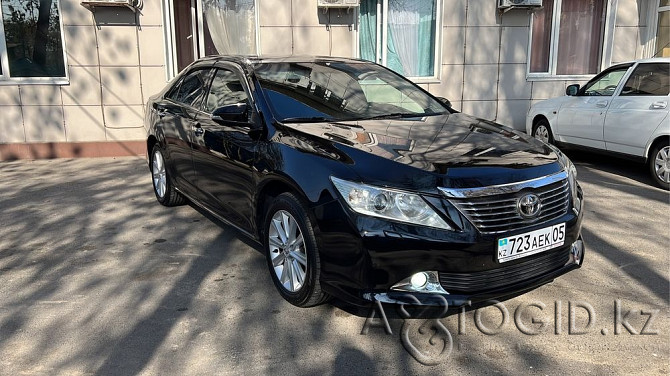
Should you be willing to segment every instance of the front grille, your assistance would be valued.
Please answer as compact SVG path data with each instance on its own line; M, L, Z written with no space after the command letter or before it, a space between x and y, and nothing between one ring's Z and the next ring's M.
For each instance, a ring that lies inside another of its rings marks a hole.
M568 262L569 256L569 251L562 250L558 252L555 251L541 254L536 257L532 257L519 263L505 266L490 270L467 273L461 273L439 272L439 279L442 286L445 290L452 294L457 293L465 293L469 294L483 292L513 284L544 275L560 268Z
M462 199L449 199L482 233L491 234L513 231L558 218L566 213L569 205L569 188L568 179L560 181L534 189L530 189L515 193ZM517 201L520 196L530 192L534 193L540 198L541 209L537 217L529 220L521 217L517 210Z

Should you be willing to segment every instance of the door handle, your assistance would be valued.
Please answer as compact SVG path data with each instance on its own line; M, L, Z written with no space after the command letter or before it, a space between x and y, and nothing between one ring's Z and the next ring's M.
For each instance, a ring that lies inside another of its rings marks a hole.
M658 101L653 103L652 102L651 109L663 109L667 108L667 101Z
M608 101L606 100L602 100L597 102L594 104L598 107L606 107L608 105Z
M204 130L199 122L196 122L194 125L195 128L194 133L198 136L200 136L204 134Z

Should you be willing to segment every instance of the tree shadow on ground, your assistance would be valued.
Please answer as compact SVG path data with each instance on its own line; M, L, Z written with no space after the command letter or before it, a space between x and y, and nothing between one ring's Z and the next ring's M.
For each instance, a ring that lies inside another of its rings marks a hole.
M4 371L10 374L30 373L155 374L236 374L240 373L335 374L442 373L454 368L463 372L514 374L523 369L568 370L575 366L604 374L609 368L580 360L562 361L563 357L546 350L547 335L532 346L510 350L511 344L532 342L508 330L493 337L472 333L456 337L458 321L455 315L440 317L454 337L454 352L434 366L423 365L414 358L399 337L406 320L387 309L393 334L388 336L383 328L375 327L366 334L361 334L369 309L354 311L341 302L300 310L282 300L271 281L263 254L255 244L191 205L166 209L155 202L145 161L136 159L101 159L0 163L0 177L0 338L0 357ZM596 266L596 257L589 258L591 272L605 274L615 285L623 272L627 289L650 291L658 298L667 297L667 277L642 253L627 252L611 236L586 221L584 235L601 261L606 260L620 267L612 267L606 261ZM631 188L621 176L584 165L577 161L587 194L587 219L598 217L631 233L631 243L648 244L649 252L664 249L634 231L651 209L638 207L627 199L616 203L623 215L607 211L607 202L597 201L619 187ZM411 339L422 352L441 354L441 337L433 329L417 330L430 320L409 320ZM654 188L641 185L629 193L658 203L664 197ZM581 271L561 277L565 284L589 279ZM565 343L565 337L548 342Z

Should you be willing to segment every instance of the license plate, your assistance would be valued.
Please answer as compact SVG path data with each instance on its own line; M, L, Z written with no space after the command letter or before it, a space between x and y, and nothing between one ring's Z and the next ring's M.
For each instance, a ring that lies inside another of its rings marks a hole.
M560 224L526 233L499 239L497 250L498 262L502 263L542 252L563 245L565 240L565 223Z

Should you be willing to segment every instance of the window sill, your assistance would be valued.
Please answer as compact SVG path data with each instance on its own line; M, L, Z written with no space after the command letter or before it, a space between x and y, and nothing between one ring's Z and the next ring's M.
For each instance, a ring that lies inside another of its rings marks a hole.
M440 78L434 77L407 77L410 81L416 84L440 84L441 82Z
M597 73L593 74L585 75L548 75L526 74L526 81L587 81L593 78Z
M4 78L0 77L0 86L17 85L59 85L61 86L70 84L69 78L66 77L52 78L28 77L24 78Z

